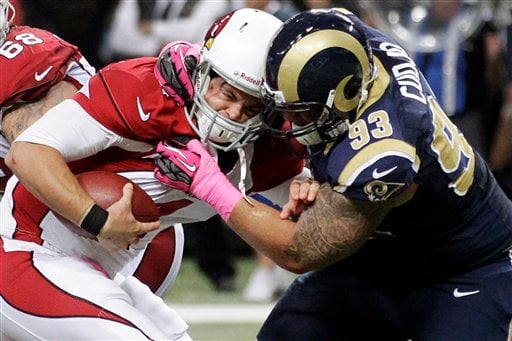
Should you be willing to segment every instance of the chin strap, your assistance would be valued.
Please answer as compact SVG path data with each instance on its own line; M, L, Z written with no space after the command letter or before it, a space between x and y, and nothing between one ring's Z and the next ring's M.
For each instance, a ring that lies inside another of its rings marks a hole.
M367 101L369 93L369 89L374 80L377 78L378 74L378 68L375 64L370 71L371 72L369 80L362 84L361 91L361 98L360 98L356 112L359 112L360 109L364 104Z
M252 206L254 206L254 204L246 194L245 182L247 174L247 160L245 150L242 148L237 148L237 151L239 155L240 165L240 180L238 186L239 189L247 203L248 203Z

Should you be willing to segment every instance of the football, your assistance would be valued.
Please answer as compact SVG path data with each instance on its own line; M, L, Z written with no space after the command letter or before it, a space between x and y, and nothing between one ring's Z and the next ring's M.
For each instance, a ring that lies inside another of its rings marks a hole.
M96 202L101 207L106 209L122 197L123 189L124 185L128 183L133 183L132 212L136 219L142 222L151 222L159 220L159 209L148 194L137 185L130 180L122 176L115 173L104 171L90 171L76 175L79 183L85 190ZM73 231L85 237L95 239L95 236L89 233L78 226L74 225Z

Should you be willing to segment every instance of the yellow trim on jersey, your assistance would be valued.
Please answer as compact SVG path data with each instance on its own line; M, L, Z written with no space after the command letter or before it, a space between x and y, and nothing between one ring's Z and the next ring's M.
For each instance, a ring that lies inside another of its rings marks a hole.
M330 142L326 144L323 151L323 155L325 156L329 153L330 149L334 146L335 142Z
M337 47L343 48L351 52L356 57L363 68L365 74L369 68L369 61L363 46L354 37L347 33L336 30L321 30L312 33L299 40L285 55L279 69L278 78L278 89L282 91L287 102L294 102L299 100L298 89L297 90L299 76L307 63L310 60L318 53L328 48ZM350 76L340 81L347 82ZM340 84L336 87L340 88Z
M359 152L349 161L340 174L338 178L338 184L342 186L350 186L355 179L361 172L384 156L395 155L401 156L407 158L414 164L413 168L416 170L419 168L420 160L416 153L415 147L403 141L395 139L384 139L370 144Z
M390 76L384 67L382 63L378 58L374 56L373 58L375 67L377 67L378 75L369 91L369 95L367 100L357 113L356 115L356 119L360 118L360 117L366 110L383 96L390 82Z

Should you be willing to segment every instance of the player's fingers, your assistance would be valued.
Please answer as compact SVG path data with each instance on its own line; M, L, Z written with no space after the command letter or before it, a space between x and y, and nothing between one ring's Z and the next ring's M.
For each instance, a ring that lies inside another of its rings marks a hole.
M289 200L284 206L283 204L282 212L281 210L280 217L282 219L289 219L294 217L300 214L304 206L301 201L295 200Z
M317 182L313 180L308 178L309 179L305 179L300 182L299 195L299 199L305 203L307 203L311 202L310 198L314 199L318 190Z
M202 157L205 156L209 156L209 154L202 143L197 139L192 139L186 143L186 149L195 153Z
M149 232L153 231L159 228L160 226L160 221L157 221L153 222L141 222L140 225L139 233L137 233L137 237L146 233Z
M312 202L316 199L317 196L319 191L320 185L317 181L313 181L311 184L310 189L308 193L307 200L307 202L311 203Z
M310 183L308 182L302 182L300 188L299 187L298 199L302 201L306 201L308 197L308 195L310 188Z
M297 200L299 199L299 195L301 188L301 182L297 180L293 180L290 184L289 191L289 196L290 200Z
M131 205L133 194L133 185L130 183L126 183L123 188L123 195L120 201L122 201L126 203L131 207Z
M293 216L293 211L289 206L288 204L285 204L282 209L280 213L280 218L284 220L286 220Z

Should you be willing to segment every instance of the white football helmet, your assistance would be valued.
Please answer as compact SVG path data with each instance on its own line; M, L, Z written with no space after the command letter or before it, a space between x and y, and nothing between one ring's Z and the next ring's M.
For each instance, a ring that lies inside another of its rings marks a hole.
M190 124L203 141L218 149L226 151L240 148L254 141L260 134L262 130L261 119L258 115L243 123L239 123L222 116L206 102L205 95L208 89L212 73L217 74L233 86L254 97L259 97L259 88L262 82L265 63L267 46L274 34L282 25L282 21L265 12L254 9L245 8L231 12L217 20L209 29L202 44L201 51L202 56L195 75L195 87L194 103L187 115Z
M11 25L14 19L15 11L14 7L10 4L8 0L0 0L0 46L4 41L8 33Z

